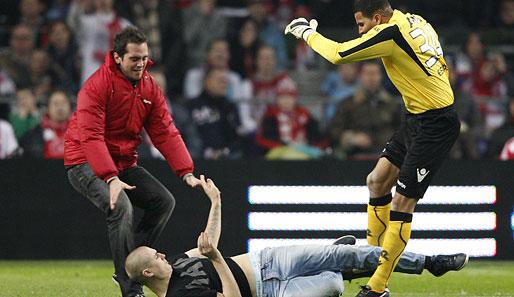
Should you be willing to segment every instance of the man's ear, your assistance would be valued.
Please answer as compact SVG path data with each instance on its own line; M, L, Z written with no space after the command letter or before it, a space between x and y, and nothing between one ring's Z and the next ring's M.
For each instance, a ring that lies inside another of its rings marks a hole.
M141 273L143 276L148 277L152 277L154 274L150 271L148 269L144 269Z
M381 24L382 20L382 15L376 13L376 14L373 15L373 19L372 19L375 23L377 25Z
M113 52L113 56L115 60L116 64L121 64L122 60L121 56L116 52Z

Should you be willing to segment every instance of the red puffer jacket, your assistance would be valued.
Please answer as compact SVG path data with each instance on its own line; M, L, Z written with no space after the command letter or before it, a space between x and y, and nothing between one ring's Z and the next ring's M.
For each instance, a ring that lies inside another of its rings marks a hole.
M84 84L78 94L77 107L72 116L65 138L64 165L73 165L88 162L97 176L105 181L111 177L118 175L118 171L137 165L137 157L136 148L142 141L139 134L144 126L154 145L164 156L175 173L181 177L187 173L192 173L194 168L193 162L179 132L176 128L169 112L164 98L159 88L147 71L153 63L149 60L141 79L135 87L120 71L110 51L107 55L104 63Z

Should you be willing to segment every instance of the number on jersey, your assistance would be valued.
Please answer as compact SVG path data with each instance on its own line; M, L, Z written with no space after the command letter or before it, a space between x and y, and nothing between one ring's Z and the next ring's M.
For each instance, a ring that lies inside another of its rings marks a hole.
M430 68L434 66L443 54L443 51L441 47L439 42L435 36L434 32L428 24L425 24L425 30L419 27L413 30L409 33L412 38L415 39L421 36L424 36L425 42L420 46L420 50L423 54L429 51L432 55L425 63L428 68Z

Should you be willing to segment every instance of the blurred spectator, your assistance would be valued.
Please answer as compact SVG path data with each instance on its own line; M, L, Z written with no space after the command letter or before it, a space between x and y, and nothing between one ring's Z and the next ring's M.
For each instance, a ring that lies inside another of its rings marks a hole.
M0 66L0 97L9 97L15 94L16 90L16 86L14 82L10 77L7 72L5 72Z
M117 15L113 8L113 4L114 0L94 0L94 13L88 13L89 7L88 1L79 1L75 0L71 4L67 20L68 24L73 31L82 52L81 75L81 79L80 84L82 85L104 62L107 52L112 48L114 36L126 27L130 25L129 21Z
M474 74L471 89L471 94L476 97L481 98L501 97L507 95L507 86L504 78L507 74L507 67L504 56L500 53L495 53L490 55L478 65L477 70Z
M514 137L513 137L509 139L505 144L500 155L500 160L514 160Z
M5 159L10 157L15 153L18 148L18 142L15 135L13 128L9 122L3 119L0 119L0 159Z
M309 112L306 108L302 107L297 104L298 96L296 85L293 80L285 80L278 85L276 93L276 104L270 104L259 127L256 137L257 144L264 150L269 150L265 157L269 159L307 159L320 157L321 153L320 149L327 146L328 142L320 132L318 122Z
M53 88L60 88L65 86L67 76L63 69L57 64L50 60L47 52L41 49L37 49L32 52L31 62L29 66L31 83L37 101L41 103L46 102L50 93Z
M497 159L501 152L504 146L509 139L514 136L514 97L511 97L508 103L506 120L502 126L494 130L491 135L488 142L487 152L486 156L491 159Z
M460 132L458 139L450 151L449 156L454 159L476 159L480 157L479 151L477 145L478 141L484 136L484 127L478 106L470 95L463 92L457 87L457 74L455 70L454 65L449 59L447 65L449 69L449 78L454 94L455 102L454 100L455 109L461 121Z
M216 68L212 68L207 71L204 84L205 88L200 96L187 102L187 106L191 113L193 122L197 127L201 137L203 144L202 154L204 159L239 158L242 156L240 140L237 131L240 125L239 117L236 106L226 98L226 92L228 76L227 70Z
M173 119L173 122L180 133L193 159L200 158L202 155L202 144L196 126L191 124L192 121L188 109L176 102L172 103L166 95L167 91L166 79L163 72L152 68L149 72L165 96L168 107ZM143 143L138 148L138 154L140 158L150 157L154 158L165 159L162 155L153 145L149 136L144 128L142 132Z
M20 145L23 149L23 156L27 157L51 159L63 159L64 155L64 135L68 125L71 114L71 109L69 97L64 91L53 91L49 97L47 113L42 116L42 122L32 129L27 131L20 140Z
M238 72L243 79L253 78L255 72L255 68L257 51L260 46L260 43L258 39L257 23L252 19L246 17L241 24L238 32L234 39L230 41L230 51L231 53L230 66L234 71Z
M228 100L236 102L249 97L249 91L247 86L246 89L240 76L238 73L229 69L230 52L228 42L224 39L216 39L211 41L208 47L206 64L200 67L196 67L187 71L184 83L184 96L188 99L192 99L199 96L203 89L203 82L206 72L211 68L222 69L227 71L228 78L227 91L226 96Z
M360 84L352 97L338 103L335 113L327 128L327 132L335 149L336 154L340 157L357 158L377 158L382 150L384 144L392 137L394 132L400 126L402 110L401 104L384 89L382 85L382 65L376 60L364 61L361 67Z
M272 47L275 51L277 63L277 68L280 70L284 70L288 68L288 58L285 40L283 32L284 28L277 25L268 14L266 0L247 0L247 6L249 14L249 17L256 21L258 26L259 40L265 45Z
M148 46L150 50L150 59L155 63L152 69L157 68L161 68L167 78L167 85L168 95L173 96L182 94L182 87L185 68L185 45L183 36L184 26L181 12L175 7L173 1L165 0L125 0L117 2L118 13L122 16L133 22L135 26L143 30L148 38Z
M70 30L64 21L57 21L51 24L49 35L49 45L47 49L49 55L52 61L59 65L66 74L63 84L70 93L77 93L79 89L80 79L80 61L79 50Z
M330 121L334 114L336 106L339 102L344 100L350 97L354 94L359 82L358 81L359 74L358 63L351 63L347 64L338 65L336 70L329 73L322 83L321 88L321 94L326 97L326 101L324 113L325 121Z
M0 68L3 69L14 82L18 88L28 86L30 83L29 66L34 43L31 33L30 28L25 25L21 24L16 26L11 30L10 43L10 47L5 49L0 56Z
M29 27L31 31L32 38L35 42L36 47L41 47L46 46L48 39L48 30L45 18L44 19L45 5L41 1L37 0L20 0L20 8L21 16L20 23L25 25Z
M205 54L210 43L214 40L226 37L227 27L227 21L226 17L220 14L216 5L216 0L197 0L192 6L184 10L184 18L188 24L184 28L184 38L186 45L186 71L191 68L201 66L206 62L205 58Z
M458 84L464 91L469 93L471 90L474 76L478 71L479 67L486 61L484 46L481 39L479 33L475 32L471 32L467 37L463 46L462 53L459 52L456 57L455 66L455 70L458 76Z
M25 132L34 127L40 122L40 114L36 102L36 98L33 92L30 88L22 88L17 90L16 95L17 102L15 107L13 111L10 115L9 120L14 129L16 137L19 139L22 137Z
M486 134L489 135L491 131L502 125L505 120L505 101L508 91L508 81L511 81L512 79L507 71L507 67L503 55L498 52L493 54L489 54L487 59L479 66L478 71L474 76L471 92L477 102L485 124Z
M499 14L500 14L499 21L499 28L510 29L510 30L514 29L514 0L502 0L501 3Z
M284 80L292 80L288 73L278 71L276 67L276 58L274 48L267 46L261 46L257 52L256 71L255 75L251 81L251 97L249 102L245 103L240 106L242 119L244 130L250 133L254 133L267 108L267 105L275 102L277 86Z

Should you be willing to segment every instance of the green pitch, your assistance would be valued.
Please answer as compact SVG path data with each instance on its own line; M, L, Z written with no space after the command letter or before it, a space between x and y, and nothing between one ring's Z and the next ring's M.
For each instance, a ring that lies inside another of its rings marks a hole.
M110 278L113 272L112 261L0 261L0 297L28 297L32 296L47 297L81 297L85 296L100 297L113 297L120 296L119 289ZM392 297L421 297L426 296L449 297L463 296L467 297L482 296L507 296L514 297L514 261L480 261L472 259L466 268L458 272L450 272L441 277L437 278L425 271L422 276L394 273L389 285ZM343 297L354 297L359 290L357 284L366 284L366 278L345 283L346 289ZM146 289L147 297L156 297Z

